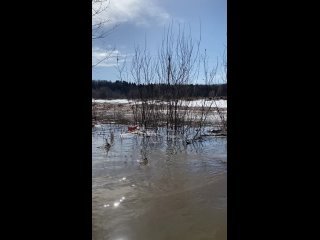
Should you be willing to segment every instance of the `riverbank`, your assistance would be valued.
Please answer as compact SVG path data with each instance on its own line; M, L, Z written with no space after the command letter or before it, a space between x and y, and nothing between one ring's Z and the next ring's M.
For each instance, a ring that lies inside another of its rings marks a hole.
M134 110L137 106L141 106L142 102L125 99L114 99L110 100L98 99L92 99L92 114L93 124L102 124L114 123L125 124L132 124L135 122L134 117ZM210 123L219 124L221 120L221 116L218 115L222 113L226 120L227 114L227 100L197 99L198 100L186 101L179 101L178 111L183 114L187 115L189 121L195 122L204 120L201 117L204 111L207 115L203 123ZM165 119L165 106L161 107L160 105L165 103L158 101L153 101L147 103L153 105L157 105L158 109L163 109L158 111L159 118ZM187 108L187 114L185 113Z

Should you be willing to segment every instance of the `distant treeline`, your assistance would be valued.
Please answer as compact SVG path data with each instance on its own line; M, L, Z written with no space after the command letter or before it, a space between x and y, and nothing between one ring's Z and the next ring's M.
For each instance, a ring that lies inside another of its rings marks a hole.
M159 84L137 85L136 83L132 83L124 81L118 81L114 82L102 80L92 80L92 98L97 99L118 99L120 98L137 99L141 98L141 94L143 91L143 96L147 98L161 99L164 92L173 91L179 91L179 96L183 98L197 98L210 97L227 98L227 84L207 85L196 84L180 85L173 85Z

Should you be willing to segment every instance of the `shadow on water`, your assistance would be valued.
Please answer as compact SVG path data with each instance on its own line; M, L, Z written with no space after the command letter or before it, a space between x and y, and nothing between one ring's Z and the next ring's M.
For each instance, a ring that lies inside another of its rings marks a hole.
M111 125L107 124L93 129L92 136L92 219L93 239L194 239L226 239L227 185L226 175L227 169L226 138L217 138L209 137L202 141L198 141L188 144L181 137L177 136L167 138L162 129L158 135L146 137L132 134L125 135L128 126L120 125ZM110 144L109 148L105 148L106 142Z

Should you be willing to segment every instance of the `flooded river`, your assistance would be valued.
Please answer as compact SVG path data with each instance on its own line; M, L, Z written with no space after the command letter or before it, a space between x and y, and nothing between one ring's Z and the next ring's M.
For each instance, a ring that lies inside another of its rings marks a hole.
M177 240L181 239L185 240L204 239L223 240L227 239L227 147L226 138L217 138L209 137L204 141L186 145L180 138L168 138L159 136L145 137L134 135L119 135L128 128L120 125L103 125L93 129L92 134L92 228L93 240ZM111 146L107 149L105 148L106 137ZM114 138L112 141L111 132L113 132ZM143 161L146 156L147 160Z

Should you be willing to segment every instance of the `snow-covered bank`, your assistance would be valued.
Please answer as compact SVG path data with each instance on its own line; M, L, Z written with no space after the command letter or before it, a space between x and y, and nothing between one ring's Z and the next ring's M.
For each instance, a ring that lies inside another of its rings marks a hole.
M124 104L129 103L132 102L127 99L114 99L110 100L102 99L92 99L92 102L97 103L104 103L119 104Z
M200 99L196 100L188 101L183 101L178 104L182 106L197 107L205 106L208 107L212 107L227 108L227 100L209 100ZM92 102L96 103L100 103L119 104L131 104L135 102L134 101L126 99L114 99L110 100L100 99L92 99ZM140 104L141 102L140 101L136 101L135 103L136 103Z
M184 101L183 101L182 105L186 106L195 107L202 107L200 106L210 107L227 108L227 100L212 100L198 99L200 100Z

